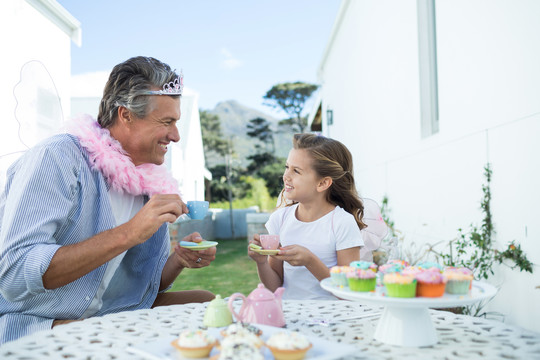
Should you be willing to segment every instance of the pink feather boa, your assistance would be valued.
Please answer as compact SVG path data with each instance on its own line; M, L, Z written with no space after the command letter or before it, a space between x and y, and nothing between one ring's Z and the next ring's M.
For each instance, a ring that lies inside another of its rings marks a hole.
M134 195L179 194L177 181L171 175L165 167L149 163L135 166L121 144L111 136L109 130L103 128L91 117L87 115L76 119L68 125L68 132L78 137L81 145L88 151L92 169L99 171L111 187L117 191L124 192Z

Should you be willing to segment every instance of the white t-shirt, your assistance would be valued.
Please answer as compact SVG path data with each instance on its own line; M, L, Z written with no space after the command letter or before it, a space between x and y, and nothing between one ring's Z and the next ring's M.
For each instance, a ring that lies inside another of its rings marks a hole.
M117 191L111 188L109 191L109 195L111 203L111 207L116 221L116 225L118 226L127 222L141 209L144 204L144 196L142 195L137 196ZM102 281L94 298L82 316L83 319L91 316L100 310L102 306L102 298L113 276L125 255L125 251L108 262Z
M337 251L360 246L364 244L360 230L353 216L337 205L334 210L322 217L312 222L300 222L295 215L298 204L279 209L272 213L268 221L265 225L269 233L279 235L281 246L300 245L307 248L320 259L328 268L337 265ZM305 266L293 266L284 261L284 281L283 286L286 290L283 296L284 299L337 299L332 294L322 289L319 282Z

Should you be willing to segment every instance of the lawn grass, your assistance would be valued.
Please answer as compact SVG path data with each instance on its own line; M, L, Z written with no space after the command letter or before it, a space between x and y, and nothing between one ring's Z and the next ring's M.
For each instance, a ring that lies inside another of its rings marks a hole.
M210 266L198 269L184 269L180 275L175 281L172 286L171 291L202 289L208 290L216 294L220 294L223 298L237 292L247 295L254 290L259 282L255 263L247 254L247 239L227 239L218 241L216 259L212 262Z

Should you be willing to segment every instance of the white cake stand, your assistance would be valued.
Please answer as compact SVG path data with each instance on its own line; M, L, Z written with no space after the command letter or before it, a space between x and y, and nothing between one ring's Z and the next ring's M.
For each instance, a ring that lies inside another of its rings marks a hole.
M376 292L355 292L346 287L335 286L330 277L321 281L322 288L341 298L371 305L385 306L374 335L374 339L387 344L412 347L430 346L438 342L437 336L428 308L445 308L469 305L494 296L498 290L493 286L486 283L473 281L471 292L466 295L455 295L445 294L439 298L418 297L414 298L395 298L386 296L379 286Z

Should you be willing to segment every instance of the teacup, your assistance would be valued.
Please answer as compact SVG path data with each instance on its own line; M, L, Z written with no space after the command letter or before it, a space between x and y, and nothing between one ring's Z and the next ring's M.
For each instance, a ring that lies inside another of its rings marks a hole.
M263 248L263 249L268 250L274 250L278 248L280 240L279 235L260 234L260 241Z
M188 215L191 219L198 220L203 220L206 215L208 211L209 207L209 202L207 201L188 201L186 205L189 211Z

